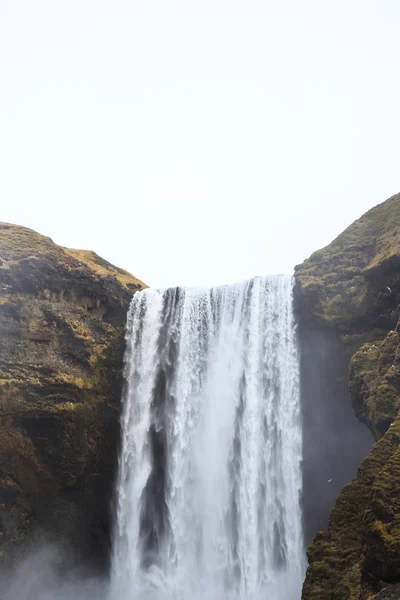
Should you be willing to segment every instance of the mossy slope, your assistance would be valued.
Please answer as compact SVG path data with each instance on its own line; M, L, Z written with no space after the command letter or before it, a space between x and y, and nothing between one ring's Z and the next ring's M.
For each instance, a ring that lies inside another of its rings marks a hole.
M368 457L364 460L353 482L344 487L330 516L328 531L319 533L308 549L309 568L303 590L303 598L307 600L356 600L370 598L373 593L385 588L393 582L400 579L400 556L399 552L400 536L400 504L398 498L398 486L400 479L399 445L400 439L400 418L398 418L383 437L374 446Z
M342 352L348 357L350 394L356 415L368 426L377 440L370 453L362 463L353 482L344 487L331 513L327 532L319 532L308 550L309 566L303 590L303 600L379 600L400 598L400 403L400 331L399 314L400 290L400 195L396 195L365 214L327 247L315 253L296 269L297 299L302 326L335 332L342 345Z
M367 330L383 335L389 327L397 322L395 314L399 303L400 281L400 193L369 211L349 227L328 246L314 253L295 270L298 289L303 315L312 325L320 327L335 327L344 334Z
M92 252L63 249L49 239L23 227L0 223L0 560L6 560L17 555L26 536L43 534L67 541L86 558L102 563L106 560L109 541L109 510L118 434L118 413L124 343L123 336L127 308L133 292L143 288L144 284L124 271L111 265Z

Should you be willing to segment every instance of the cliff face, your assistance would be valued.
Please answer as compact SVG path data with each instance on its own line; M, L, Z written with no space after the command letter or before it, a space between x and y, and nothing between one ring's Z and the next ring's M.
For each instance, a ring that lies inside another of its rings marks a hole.
M297 303L301 330L319 332L333 337L338 345L338 355L345 358L351 402L357 418L368 426L376 442L358 470L356 478L343 488L330 515L327 531L318 533L308 550L309 566L303 590L304 600L352 600L400 598L400 531L400 330L399 315L400 291L400 195L396 195L365 214L327 247L315 253L296 269Z
M69 542L76 555L91 559L96 567L106 563L110 536L109 515L118 443L118 411L121 388L125 317L132 293L145 286L126 272L112 266L92 252L69 250L55 245L51 240L23 227L0 223L0 561L11 559L20 552L21 542L41 535Z
M300 288L303 319L310 325L322 328L333 327L343 336L368 334L380 338L397 323L398 290L400 279L400 193L372 209L347 229L327 247L316 252L300 266L296 267L296 279ZM361 342L355 337L355 346Z

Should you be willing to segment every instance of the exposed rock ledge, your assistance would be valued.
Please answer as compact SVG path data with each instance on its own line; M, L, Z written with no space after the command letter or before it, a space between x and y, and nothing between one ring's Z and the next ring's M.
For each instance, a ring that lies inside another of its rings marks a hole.
M369 427L376 441L370 453L362 463L353 482L344 487L330 516L328 530L318 534L308 550L309 566L303 592L303 600L379 600L400 598L400 332L399 315L400 293L400 195L396 195L365 214L327 247L315 253L296 269L297 299L302 328L334 332L341 345L341 350L349 365L349 386L353 407L358 418Z
M123 336L127 308L133 292L145 285L126 272L111 265L92 252L65 249L31 230L0 222L0 562L13 558L30 537L43 535L69 542L77 556L90 557L98 567L107 561L110 533L109 515L119 431L118 421L124 341Z

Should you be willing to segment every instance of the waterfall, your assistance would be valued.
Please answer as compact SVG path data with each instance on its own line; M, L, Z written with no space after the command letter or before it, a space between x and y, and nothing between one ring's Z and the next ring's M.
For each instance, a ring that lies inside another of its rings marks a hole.
M175 288L164 291L145 290L134 295L127 320L124 399L112 576L113 598L141 600L296 600L300 599L304 565L300 504L302 443L299 398L299 365L292 305L292 277L272 276L208 290Z

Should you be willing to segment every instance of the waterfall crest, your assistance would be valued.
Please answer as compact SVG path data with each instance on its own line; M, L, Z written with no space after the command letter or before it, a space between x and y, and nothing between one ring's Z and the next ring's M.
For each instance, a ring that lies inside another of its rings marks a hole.
M117 598L193 600L299 600L304 569L300 505L302 444L299 399L299 364L292 308L293 279L281 275L254 279L244 283L205 290L174 288L163 292L148 290L135 294L128 315L122 436L117 493L117 512L114 541L112 587Z

